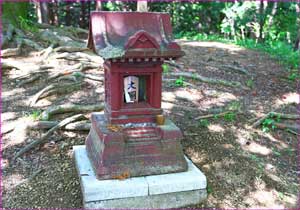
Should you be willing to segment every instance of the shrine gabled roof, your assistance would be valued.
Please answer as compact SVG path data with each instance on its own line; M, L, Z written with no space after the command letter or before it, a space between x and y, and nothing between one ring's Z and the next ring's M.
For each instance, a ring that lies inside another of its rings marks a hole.
M173 40L171 23L169 14L165 13L143 12L111 12L99 11L91 13L91 17L89 33L88 47L94 50L99 55L105 59L130 58L173 58L175 59L184 55L184 53L180 48Z

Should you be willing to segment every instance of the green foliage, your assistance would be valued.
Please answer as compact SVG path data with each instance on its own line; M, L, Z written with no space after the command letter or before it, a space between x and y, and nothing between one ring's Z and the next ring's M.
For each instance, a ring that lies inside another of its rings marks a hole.
M168 64L162 64L163 73L169 73L170 67Z
M180 76L180 77L176 79L175 84L175 86L180 87L184 86L184 77Z
M200 127L205 127L205 128L209 126L210 122L206 119L202 119L198 121L200 122L198 123Z
M25 19L29 18L28 17L29 2L4 2L6 3L2 3L2 14L3 22L8 22L14 25L15 26L19 26L19 24L20 18Z
M275 120L271 118L266 118L262 123L262 128L263 132L268 132L272 129L273 131L276 127L275 124Z
M297 70L298 75L292 74L291 78L295 77L295 79L299 79L299 75L298 70L300 66L300 50L296 51L293 50L292 46L285 42L279 41L274 42L270 41L266 41L265 43L257 43L254 39L249 39L239 40L241 39L234 40L225 38L219 35L208 35L202 34L192 35L192 33L182 33L176 36L180 39L179 35L184 39L202 41L217 41L225 43L232 43L250 49L257 50L268 53L272 57L278 60L281 64L285 65L288 70L292 68L294 74Z
M273 154L276 156L281 156L281 154L277 149L273 147L272 150Z
M42 114L41 110L34 110L30 112L26 112L25 115L26 116L34 120L35 121L42 119L41 118L41 112Z
M38 31L38 28L34 25L32 21L29 20L24 18L21 16L19 16L19 24L21 29L25 31L36 32Z
M252 89L253 89L254 85L254 81L252 79L248 79L246 82L246 86Z
M213 189L212 188L208 183L207 188L207 193L209 194L213 192Z
M228 110L236 111L241 109L241 105L240 101L233 101L229 103L226 107L227 111Z
M232 112L229 112L224 115L224 120L227 121L231 122L236 120L236 113Z

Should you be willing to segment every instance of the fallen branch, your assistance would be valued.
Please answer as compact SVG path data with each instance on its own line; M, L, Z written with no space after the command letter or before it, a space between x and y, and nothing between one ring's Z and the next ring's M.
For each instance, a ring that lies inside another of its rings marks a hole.
M55 131L63 127L72 122L79 120L85 119L84 115L80 114L70 117L65 119L55 126L53 127L45 134L39 139L32 142L19 151L13 158L13 160L14 160L25 153L39 145L44 143Z
M224 112L216 114L210 114L202 116L196 117L195 120L204 119L217 117L221 117L226 115L227 114L231 112L232 111L228 111Z
M270 117L279 117L277 118L282 119L298 120L300 119L300 115L287 114L275 112L272 111L268 113L262 117L254 123L252 125L253 128L257 127L262 124L264 120Z
M53 115L58 114L66 113L70 112L77 113L86 112L99 111L103 110L104 106L104 104L100 103L102 104L88 105L77 105L71 104L54 106L49 108L46 110L42 112L41 117L42 120L49 120Z
M170 72L172 73L168 73L168 75L173 76L180 77L178 76L186 77L192 79L198 80L199 81L211 84L217 84L225 86L233 87L237 87L245 89L249 89L249 88L242 86L241 83L234 81L228 81L219 79L215 79L202 76L198 74L195 74L187 72Z
M184 81L183 82L183 86L187 86L196 87L194 84ZM176 79L171 79L163 78L163 81L176 82Z
M42 98L46 97L53 94L59 94L72 92L81 88L82 82L76 82L78 83L61 84L53 84L48 86L44 88L40 91L34 95L30 101L30 106L34 106L39 99Z
M226 68L230 70L232 70L236 72L248 75L250 75L250 74L247 70L243 68L230 65L223 65L219 66L215 66L215 67L222 68Z
M300 125L294 124L278 123L274 123L274 124L276 127L277 128L285 130L288 129L298 133L299 135L300 133Z

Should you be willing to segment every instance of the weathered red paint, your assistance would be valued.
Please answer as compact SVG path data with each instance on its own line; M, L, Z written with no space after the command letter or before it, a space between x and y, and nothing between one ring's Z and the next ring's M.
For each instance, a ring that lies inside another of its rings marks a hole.
M162 64L164 59L175 59L184 55L179 46L173 41L169 15L165 13L116 12L93 12L91 16L88 46L104 58L105 90L105 115L94 113L91 117L91 129L86 141L87 151L95 171L99 179L109 179L128 171L131 176L140 176L176 172L187 170L187 165L184 158L180 141L182 134L179 128L168 119L165 124L160 126L155 124L155 115L162 114L161 103L162 81ZM146 101L131 103L124 103L124 80L125 76L144 76L146 83ZM115 132L108 129L109 124L117 124L122 127L120 131ZM136 123L146 123L147 121L153 124L142 126ZM126 123L134 123L129 127L125 127Z

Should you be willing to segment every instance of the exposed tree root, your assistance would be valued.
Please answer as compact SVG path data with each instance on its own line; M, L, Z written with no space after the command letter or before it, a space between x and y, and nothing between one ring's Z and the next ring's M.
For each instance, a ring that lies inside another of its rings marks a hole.
M55 45L53 42L49 47L41 51L39 55L42 56L43 56L43 60L47 60L50 54L52 53L55 46Z
M2 70L7 69L19 69L20 67L14 63L5 61L2 61L2 65L1 68ZM1 52L2 54L2 51Z
M15 32L15 28L12 24L8 24L6 32L3 36L3 39L1 45L2 43L2 49L12 40L13 36L13 35ZM2 52L1 53L2 55Z
M74 65L69 68L57 73L51 75L46 79L49 81L50 81L57 78L62 76L74 74L72 73L76 72L80 72L84 71L88 69L92 69L99 68L99 65L95 64L94 64L79 63Z
M84 121L80 121L71 123L66 125L66 126L60 129L64 130L83 131L89 131L91 126L91 124L89 121L85 120ZM35 121L28 125L27 128L33 130L50 129L55 126L59 124L59 122L57 121Z
M88 51L89 49L85 47L81 47L65 46L60 46L62 47L55 48L54 51L57 52L70 52L68 53L77 52Z
M1 56L4 57L4 58L13 56L17 56L21 54L21 47L19 46L16 48L10 48L2 50L1 51Z
M88 63L92 63L100 65L104 64L103 63L103 59L99 56L96 55L92 53L75 52L71 53L66 52L56 55L55 56L56 59L62 59L74 61L79 61Z
M104 104L86 105L80 105L68 104L64 104L66 105L61 105L50 107L46 110L42 112L41 117L42 120L49 120L52 116L56 114L60 114L69 112L78 113L95 111L99 111L103 110L104 106Z
M223 69L225 68L235 72L247 75L252 75L247 70L241 67L239 67L227 64L225 65L218 65L204 62L198 61L198 63L200 63L205 66L211 66L219 69ZM181 71L185 71L183 69L183 66L178 64L173 61L166 61L164 62L172 66L181 70Z
M59 124L59 122L57 121L34 121L32 122L27 125L27 129L33 130L48 129L49 129Z
M219 79L215 79L202 76L198 74L195 74L187 72L172 72L167 74L171 76L176 76L176 77L180 76L185 77L192 79L194 79L203 82L211 84L217 84L225 86L234 87L242 88L248 90L249 88L242 86L241 83L234 81L228 81Z
M91 123L88 121L80 121L72 123L71 123L65 126L64 129L66 130L81 131L89 131L91 127Z
M42 144L47 141L48 138L57 130L63 127L72 122L80 120L85 119L84 115L80 114L70 117L65 119L55 126L53 127L45 134L39 139L32 142L20 150L13 158L13 160L14 160L30 150L41 144Z
M17 40L23 44L21 45L25 45L30 47L38 51L42 50L44 48L42 47L37 43L29 39L23 38L17 38Z
M31 83L39 79L42 75L38 74L35 75L27 79L22 81L18 84L17 83L17 87L20 87L26 84Z
M72 92L81 88L82 82L77 82L77 83L59 84L53 84L48 86L44 88L36 94L34 95L30 101L30 106L34 106L39 99L54 94L62 94Z

